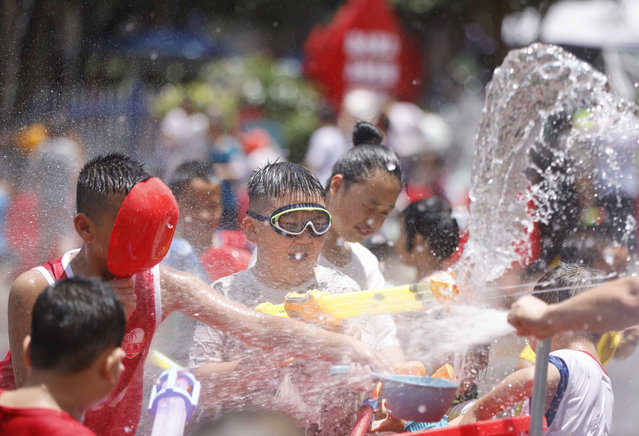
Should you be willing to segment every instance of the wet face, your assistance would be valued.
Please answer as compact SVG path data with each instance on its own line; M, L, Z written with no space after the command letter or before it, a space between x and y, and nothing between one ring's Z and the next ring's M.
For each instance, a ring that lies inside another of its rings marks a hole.
M313 236L309 225L301 235L292 237L280 234L271 227L269 220L262 221L249 217L245 217L243 224L246 237L257 245L257 255L256 268L271 281L279 281L282 286L294 286L312 277L314 266L320 253L324 238L323 236ZM253 212L270 217L275 210L287 205L303 203L315 203L323 206L324 202L321 198L297 195L277 199ZM303 224L305 221L318 218L316 211L297 211L293 214L283 215L280 219L280 223L283 227L292 228L295 223Z
M219 225L222 213L221 190L219 184L209 182L200 178L194 178L180 195L178 202L180 213L179 231L184 238L195 247L199 245L203 245L205 249L210 247L213 236Z
M378 231L388 215L393 209L401 188L400 183L395 176L380 170L372 173L370 177L361 182L345 186L342 176L338 174L331 181L329 192L328 208L333 215L333 227L339 236L351 242L360 242Z

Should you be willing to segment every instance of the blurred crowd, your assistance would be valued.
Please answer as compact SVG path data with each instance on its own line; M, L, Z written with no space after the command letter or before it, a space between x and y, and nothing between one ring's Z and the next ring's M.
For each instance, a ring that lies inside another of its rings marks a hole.
M152 156L141 156L165 182L181 185L176 193L183 215L180 232L199 236L193 248L200 259L208 249L230 246L243 250L232 254L243 259L250 247L241 234L240 225L247 208L246 183L252 172L270 162L288 160L287 148L277 142L272 122L256 115L230 120L215 105L200 110L186 97L181 105L169 111L157 124L157 139ZM74 214L75 176L90 156L73 122L57 115L6 133L3 138L3 157L0 162L0 261L16 275L31 265L43 262L78 245L78 239L69 219ZM405 188L398 202L399 210L411 202L435 196L464 209L469 182L455 173L460 151L454 145L451 129L441 116L423 110L413 103L399 102L365 89L356 89L347 94L340 108L334 109L325 105L320 115L321 125L310 137L303 164L314 172L322 183L327 183L335 160L352 146L352 131L357 121L370 121L386 133L384 143L396 151L400 157L405 175ZM180 182L196 173L219 186L219 198L207 202L198 197L197 188ZM380 241L395 240L400 233L394 214L384 227ZM211 280L221 276L214 274L207 277Z

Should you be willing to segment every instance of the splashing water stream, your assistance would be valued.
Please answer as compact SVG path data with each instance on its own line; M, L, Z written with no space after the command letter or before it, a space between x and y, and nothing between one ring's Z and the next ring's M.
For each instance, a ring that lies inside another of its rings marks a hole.
M639 123L635 115L637 107L611 93L605 76L571 54L556 46L534 44L528 47L510 52L487 87L482 117L476 136L472 183L470 194L469 238L460 261L453 268L461 292L460 297L476 305L456 308L443 318L423 320L420 328L411 335L411 343L425 361L440 352L453 351L461 353L472 344L490 342L510 332L504 313L484 307L503 303L504 290L516 290L511 296L531 293L534 283L501 287L499 280L516 262L531 267L531 253L539 256L536 267L541 272L559 255L562 242L577 231L582 222L581 209L597 206L604 208L609 232L616 244L633 245L636 226L633 208L626 207L628 198L635 199L639 192L634 162L639 136ZM530 235L540 234L538 242Z
M482 117L476 138L472 182L470 194L469 240L456 270L461 285L483 296L481 291L488 283L501 277L509 267L532 249L530 236L535 230L534 221L549 225L559 233L578 220L579 202L612 199L613 206L620 206L625 197L637 197L636 171L631 170L639 132L635 106L614 95L609 89L605 76L559 47L534 44L526 48L510 52L488 86ZM632 239L635 227L632 211L619 210L613 224L624 242ZM588 189L588 198L576 198L580 189ZM550 242L561 244L560 233L557 240Z

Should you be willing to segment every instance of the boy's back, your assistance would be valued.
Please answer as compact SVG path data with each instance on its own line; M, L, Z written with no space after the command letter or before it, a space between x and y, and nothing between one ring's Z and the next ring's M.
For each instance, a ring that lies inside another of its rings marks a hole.
M0 390L0 436L19 435L67 436L69 435L86 436L94 436L95 434L77 421L66 412L44 408L17 408L7 407L2 405L2 394L6 391Z
M557 367L561 375L561 379L555 396L546 416L548 420L548 436L573 435L595 435L612 434L612 414L614 399L611 383L607 374L596 359L587 352L580 350L561 349L550 353L549 362Z

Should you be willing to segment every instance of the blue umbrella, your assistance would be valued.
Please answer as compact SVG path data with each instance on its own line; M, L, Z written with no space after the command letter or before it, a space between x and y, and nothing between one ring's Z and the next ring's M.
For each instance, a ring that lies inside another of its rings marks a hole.
M191 60L204 60L230 53L229 49L225 43L214 39L206 33L185 29L177 29L169 27L148 29L128 38L109 44L116 51L133 56L165 58L179 58Z

